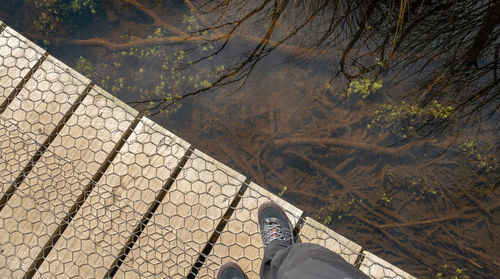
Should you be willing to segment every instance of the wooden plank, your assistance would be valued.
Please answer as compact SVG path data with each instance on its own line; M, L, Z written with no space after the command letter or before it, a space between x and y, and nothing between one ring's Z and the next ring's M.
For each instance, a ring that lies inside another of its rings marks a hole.
M214 246L212 251L198 274L198 278L215 278L219 267L224 263L231 261L236 262L245 272L250 279L259 278L259 272L264 250L258 224L258 207L265 202L271 200L280 205L285 211L293 226L294 226L302 214L301 210L296 208L290 204L254 183L251 183L244 194L239 204L227 224L218 241Z
M130 125L137 113L131 114L130 109L118 106L110 96L99 88L94 88L89 94L71 117L47 150L9 200L0 213L0 277L17 278L22 277L49 240L56 232L61 222L82 192L88 184L117 142Z
M33 133L27 132L20 130L16 122L4 118L0 115L0 199L19 175L24 167L26 166L38 148L41 144L34 140L35 136Z
M307 217L304 224L301 229L299 234L299 238L302 243L313 243L318 244L338 254L347 261L353 265L361 252L362 247L354 242L337 233L309 217Z
M0 34L0 105L3 104L16 87L33 67L45 52L45 51L25 38L21 35L9 27L6 27Z
M139 223L161 189L188 149L188 143L144 117L119 152L106 172L95 187L72 221L38 270L35 278L69 277L92 278L103 278L124 245L132 235L135 228Z
M15 125L19 131L17 136L13 132L2 136L2 138L9 137L13 137L7 140L15 141L20 137L26 140L25 144L17 144L11 146L10 154L23 154L23 156L11 157L7 159L11 160L17 160L17 164L10 163L12 167L9 172L9 176L4 176L5 180L1 182L0 200L5 192L27 164L54 129L78 98L84 91L87 85L90 81L74 71L70 69L64 64L53 57L49 56L22 89L1 115L4 120L9 121L10 125ZM29 141L27 137L31 138Z
M41 65L40 67L2 114L3 117L17 121L21 130L33 132L38 135L37 140L41 142L46 138L78 98L84 91L90 81L73 70L63 63L51 56L49 56Z
M360 270L372 278L381 279L415 279L417 278L407 273L384 260L367 251L363 252L364 259L363 259L359 268Z
M186 278L195 262L207 243L210 237L246 178L199 151L195 150L189 159L176 180L119 269L114 278Z

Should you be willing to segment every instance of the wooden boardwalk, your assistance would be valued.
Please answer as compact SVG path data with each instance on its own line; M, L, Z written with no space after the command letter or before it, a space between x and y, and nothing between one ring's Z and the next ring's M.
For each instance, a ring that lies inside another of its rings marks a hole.
M310 218L303 216L302 211L269 192L240 174L193 147L187 142L151 121L109 94L1 22L0 24L0 278L108 278L214 278L220 265L228 261L236 261L251 278L257 278L263 252L257 221L257 207L265 201L273 200L282 206L295 226L299 241L319 244L335 252L373 278L415 278L365 250L362 247Z

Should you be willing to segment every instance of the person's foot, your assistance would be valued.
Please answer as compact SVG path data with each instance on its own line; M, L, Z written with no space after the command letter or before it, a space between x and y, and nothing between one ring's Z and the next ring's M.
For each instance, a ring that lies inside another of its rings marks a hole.
M236 263L232 262L227 262L220 267L218 272L217 275L217 279L249 279L246 275L242 270Z
M259 207L258 214L258 219L260 231L262 238L263 243L265 248L269 245L271 241L276 240L282 240L286 242L291 245L293 244L293 240L292 227L285 213L282 208L273 202L265 202Z

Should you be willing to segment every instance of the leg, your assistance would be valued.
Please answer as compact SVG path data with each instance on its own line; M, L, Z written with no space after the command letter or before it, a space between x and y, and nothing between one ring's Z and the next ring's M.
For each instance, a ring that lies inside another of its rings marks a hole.
M272 279L277 278L278 271L283 262L286 258L286 256L289 252L289 248L292 247L289 243L281 240L275 240L270 243L264 250L264 256L261 264L260 273L260 277L263 279Z
M317 244L312 244L300 243L285 247L278 243L272 243L268 246L273 249L268 255L264 254L264 260L261 267L261 278L265 279L270 278L298 278L338 278L342 279L347 278L353 278L365 279L369 277L364 274L358 269L346 261L337 254Z
M319 245L302 243L298 244L293 244L292 230L291 225L285 213L279 206L271 202L260 205L258 214L259 226L264 246L264 257L261 267L260 274L262 279L321 278L353 278L366 279L368 277L337 254Z

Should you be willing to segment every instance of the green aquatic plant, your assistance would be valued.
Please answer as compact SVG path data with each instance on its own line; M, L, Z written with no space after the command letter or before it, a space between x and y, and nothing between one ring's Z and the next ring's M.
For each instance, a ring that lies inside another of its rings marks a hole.
M359 208L359 204L363 203L363 199L357 199L349 197L345 195L340 196L332 193L328 197L328 204L320 208L318 212L314 217L325 225L329 225L333 222L341 222L345 219L351 217L354 211Z
M477 169L485 171L487 174L496 170L500 167L500 164L498 160L495 156L489 156L487 155L492 147L483 147L489 151L481 151L478 142L474 140L466 140L463 144L462 150L465 154L469 158L477 163Z
M288 189L286 186L283 186L282 190L278 193L279 198L280 197L284 197L283 196Z
M73 67L77 71L88 78L92 80L99 86L107 90L111 93L116 96L125 86L125 78L117 75L118 71L116 69L116 62L111 64L102 62L94 63L82 56L77 58Z
M427 201L433 198L439 197L443 197L438 189L440 188L438 183L434 181L429 181L421 177L409 174L404 176L400 179L398 179L398 184L402 186L407 188L407 189L412 195L416 201L423 200Z
M187 51L173 46L132 47L124 50L113 52L103 60L98 62L92 62L81 56L75 62L75 69L91 79L98 85L116 95L123 91L138 95L138 102L142 103L142 109L147 109L152 114L160 113L166 116L177 111L181 106L180 100L185 93L213 87L213 81L226 71L224 64L218 64L207 58L206 63L198 64L194 71L192 66L194 60L198 60L206 54L205 48L213 50L212 44L198 44ZM184 16L185 29L192 32L201 28L193 14ZM167 32L161 26L150 30L149 38L166 36ZM133 41L137 39L132 35L125 33L120 35L122 41ZM203 31L198 34L194 32L193 36L203 35Z
M359 79L350 81L347 90L347 95L348 97L352 95L359 95L363 99L367 98L370 95L374 92L381 88L382 88L382 80L375 81L375 79L371 79L366 78L362 79Z
M413 184L414 188L414 190L412 193L415 198L415 200L424 200L429 198L430 197L437 197L438 193L438 192L433 186L429 185L425 185L420 187L416 187L417 185L418 184Z
M389 206L391 205L392 201L393 198L389 196L385 191L380 199L383 203L384 205Z
M404 139L410 138L418 135L417 129L424 124L429 124L434 121L444 121L450 118L454 111L454 107L450 105L445 105L435 101L430 105L425 108L423 108L416 104L409 104L404 101L397 105L387 104L378 105L375 110L371 113L371 119L367 126L368 130L377 127L383 130L390 129L392 133Z
M95 68L94 64L81 55L76 61L75 64L74 69L79 72L92 79L95 72Z
M455 108L454 107L449 105L447 106L441 104L437 101L435 99L429 109L428 114L433 116L435 120L436 119L448 119L451 115L453 112Z
M34 6L33 12L34 20L33 24L40 32L49 33L55 32L62 28L73 27L75 18L85 13L92 14L96 14L96 6L94 0L36 0L32 2Z
M449 265L447 264L443 264L442 267L443 271L439 272L436 273L436 278L441 279L469 279L471 278L467 273L466 275L467 270L466 268L460 267L453 268Z

